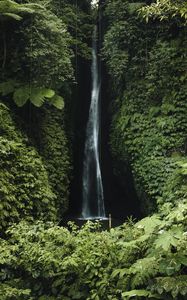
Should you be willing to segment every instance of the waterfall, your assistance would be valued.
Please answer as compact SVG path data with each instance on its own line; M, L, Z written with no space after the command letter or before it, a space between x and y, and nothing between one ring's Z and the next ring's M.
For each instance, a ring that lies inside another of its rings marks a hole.
M89 116L86 131L86 136L84 153L83 170L83 191L82 195L83 199L82 208L82 219L101 219L105 218L105 213L104 200L102 180L101 173L99 157L99 143L100 121L100 82L98 66L97 45L97 26L95 26L94 29L92 40L92 85L91 102L89 112Z

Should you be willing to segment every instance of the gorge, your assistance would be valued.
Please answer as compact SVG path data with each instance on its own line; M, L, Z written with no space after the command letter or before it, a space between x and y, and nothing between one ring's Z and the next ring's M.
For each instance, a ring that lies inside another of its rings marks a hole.
M89 0L0 0L0 211L0 300L139 300L143 299L186 300L187 262L187 149L187 72L187 2L182 0L151 0L147 1L115 0L97 0L98 7ZM115 219L120 220L120 226L104 228L99 220L108 218L109 214Z

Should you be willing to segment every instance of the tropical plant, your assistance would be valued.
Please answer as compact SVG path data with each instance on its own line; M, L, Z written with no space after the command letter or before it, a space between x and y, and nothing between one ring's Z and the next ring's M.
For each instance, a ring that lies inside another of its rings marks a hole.
M161 21L165 21L171 19L176 19L178 18L183 21L185 25L187 21L187 5L186 1L182 0L157 0L156 2L151 4L150 6L146 6L141 9L140 12L142 15L146 20L148 22L149 19L158 19Z
M14 1L10 0L0 0L0 17L1 21L5 21L6 19L11 18L17 21L20 21L24 15L31 14L35 13L35 10L38 8L42 8L37 4L32 3L30 4L20 4Z
M136 223L128 222L117 228L110 231L102 231L99 223L88 222L80 229L73 223L68 223L69 229L50 224L38 222L33 225L23 222L7 230L9 241L0 240L1 248L0 262L2 283L0 287L0 291L8 298L9 293L19 293L27 299L63 299L99 299L108 300L129 299L133 298L138 299L145 298L166 300L171 299L185 299L187 292L185 281L186 277L187 258L185 250L187 245L186 231L187 202L183 208L183 213L176 226L175 215L181 210L180 206L171 211L169 215L162 217L158 214L148 217Z
M50 104L59 109L62 109L64 106L64 101L62 97L56 94L54 90L45 88L32 86L28 84L23 86L18 82L11 80L1 83L0 84L0 92L2 96L6 96L10 94L13 94L12 98L18 107L22 107L25 103L26 104L28 100L36 107L40 107L46 102Z

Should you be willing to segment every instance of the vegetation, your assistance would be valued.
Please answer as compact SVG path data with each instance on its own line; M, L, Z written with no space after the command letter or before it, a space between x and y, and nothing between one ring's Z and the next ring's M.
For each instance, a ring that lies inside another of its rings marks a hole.
M187 161L187 75L186 71L187 57L186 25L187 21L187 6L184 0L163 0L149 1L111 0L101 1L104 15L104 39L101 54L110 77L108 95L111 95L112 115L110 142L114 163L120 169L117 173L123 175L125 165L130 164L144 217L142 220L136 221L130 218L121 226L110 230L103 230L100 224L89 222L80 229L71 222L66 228L57 226L68 208L70 187L70 182L73 174L71 137L68 133L66 121L70 117L74 85L78 75L79 60L88 63L90 58L90 40L96 11L92 12L90 2L86 0L75 1L63 0L0 0L0 97L0 230L0 300L51 300L55 299L106 300L141 299L184 300L187 296Z
M187 76L186 71L187 58L186 53L187 46L186 35L186 1L155 1L147 7L144 3L131 3L131 1L117 1L107 1L105 12L108 23L104 41L103 54L110 76L113 98L113 117L111 129L111 147L113 155L115 161L120 161L120 165L130 163L142 208L144 214L156 212L159 219L167 223L173 213L174 228L166 232L161 229L158 233L158 238L149 245L148 256L141 257L135 264L123 272L121 278L132 273L136 274L136 266L145 278L142 283L140 273L131 281L132 285L128 286L129 291L123 295L127 297L140 297L157 299L159 293L161 299L182 299L182 295L178 295L171 291L171 285L176 286L175 291L182 290L180 270L176 278L167 268L170 264L167 255L176 254L176 248L171 245L171 253L166 243L173 240L171 232L182 229L177 220L178 212L187 207L186 191L186 136L187 132L186 119ZM142 293L138 294L133 290L140 286L147 291L157 292L152 296ZM164 266L162 270L166 272L164 276L160 274L159 259L162 257ZM158 244L161 241L166 253L163 257ZM186 230L186 216L182 222L184 227L183 238ZM155 245L154 255L157 253L158 257L153 259L152 245ZM154 269L153 280L148 275ZM145 289L146 276L149 283ZM139 222L151 221L146 218ZM183 270L186 277L186 270L184 266ZM177 266L176 260L173 265Z
M157 18L161 21L166 20L175 19L180 21L181 18L186 25L187 15L187 4L185 1L181 0L175 0L177 1L171 0L157 0L155 4L154 2L151 6L146 6L139 12L141 12L143 17L147 19L145 20L148 21L150 17L155 19Z
M56 195L56 206L58 209L57 213L59 218L62 218L63 213L67 211L68 207L69 197L69 187L71 175L71 160L68 142L66 137L65 130L64 118L61 111L50 107L47 107L39 114L38 127L40 131L39 138L38 142L37 142L40 155L42 156L48 173L50 183L53 191ZM53 137L55 132L55 138Z
M0 131L1 135L0 140L0 186L0 196L1 200L0 209L0 221L1 235L6 227L12 223L18 222L23 218L27 220L39 219L48 220L56 220L56 209L55 202L56 196L52 191L49 182L47 173L41 158L37 152L29 143L28 139L16 128L15 124L10 115L10 110L5 105L1 103L0 108L0 118L1 124Z
M87 223L80 231L74 224L69 224L70 229L39 222L32 225L22 223L6 231L9 237L8 241L1 240L1 253L0 257L2 282L0 286L0 294L3 299L83 299L109 299L113 300L126 299L184 299L187 293L186 282L186 270L187 262L186 251L187 241L185 229L186 225L187 207L181 203L163 220L158 214L146 218L135 224L131 221L109 232L100 230L99 223Z
M186 122L186 98L187 94L186 85L187 76L185 67L187 62L186 53L185 22L184 18L171 19L169 23L164 20L156 23L151 20L147 25L142 18L141 14L146 17L148 12L156 5L146 7L139 3L135 5L118 1L109 1L106 12L110 24L105 36L103 52L111 75L111 79L117 87L118 94L116 96L111 135L111 144L114 157L124 161L130 161L139 194L145 213L156 209L158 204L178 202L180 198L185 198L183 186L185 178L179 179L179 165L185 164L186 156L186 135L187 131ZM173 190L181 191L180 196L173 196ZM114 15L118 16L117 23Z
M69 188L71 163L69 145L65 130L64 112L57 112L64 109L65 103L70 94L67 90L72 87L74 79L74 52L88 58L90 50L81 28L86 18L90 20L89 14L84 12L88 5L83 9L80 4L76 6L68 1L61 1L59 6L59 1L22 1L0 0L1 33L0 60L1 71L0 78L1 110L1 154L1 189L2 193L1 216L1 228L6 228L9 223L18 222L21 218L31 219L60 220L68 207ZM82 32L82 38L77 35L76 28ZM75 19L78 24L75 29ZM39 127L35 128L36 122Z

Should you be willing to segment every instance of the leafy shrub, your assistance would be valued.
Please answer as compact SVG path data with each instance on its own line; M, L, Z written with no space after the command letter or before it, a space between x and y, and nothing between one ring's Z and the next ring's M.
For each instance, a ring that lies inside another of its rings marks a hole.
M173 299L181 300L187 293L185 282L186 278L185 270L187 266L186 245L187 247L186 227L187 206L185 202L181 211L181 205L172 210L165 218L161 218L159 214L147 217L136 223L130 221L110 231L100 231L100 223L87 222L80 231L75 224L69 224L69 229L50 224L38 222L32 225L24 222L10 228L7 232L9 237L8 241L0 239L1 249L0 259L1 277L0 293L4 293L5 299L9 299L9 294L24 295L25 299L55 299L108 300L149 298L166 300ZM175 216L180 213L180 217L176 223Z

